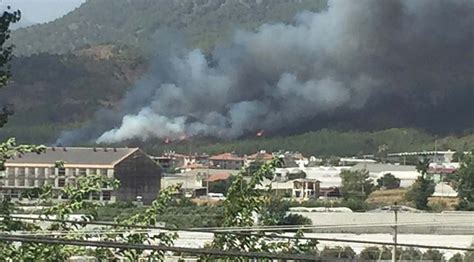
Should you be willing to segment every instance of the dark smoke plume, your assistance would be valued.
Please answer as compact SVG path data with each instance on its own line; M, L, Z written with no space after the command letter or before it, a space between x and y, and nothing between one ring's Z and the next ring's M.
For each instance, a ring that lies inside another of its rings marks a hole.
M408 124L432 120L422 120L432 112L445 112L445 108L459 106L460 110L474 112L471 100L462 104L452 103L458 99L474 98L474 1L414 0L374 0L344 1L329 1L327 10L320 13L304 12L297 15L293 24L264 24L255 32L238 31L229 44L216 48L208 60L200 50L187 51L175 50L161 55L151 71L126 97L117 112L99 112L93 124L82 129L67 133L60 139L65 143L84 142L92 139L100 143L113 143L129 139L170 138L186 135L202 135L233 138L259 130L281 130L304 125L343 115L347 112L372 113L398 121L398 114L407 114Z

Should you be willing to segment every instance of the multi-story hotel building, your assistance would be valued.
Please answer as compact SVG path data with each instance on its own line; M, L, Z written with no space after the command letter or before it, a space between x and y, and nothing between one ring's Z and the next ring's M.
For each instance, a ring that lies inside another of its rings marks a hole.
M111 178L120 180L120 188L114 190L110 188L104 188L100 194L90 195L91 200L104 201L134 201L140 198L145 204L154 200L159 193L161 176L161 167L138 148L90 148L68 147L50 147L42 154L30 153L19 155L7 161L0 182L0 192L13 198L20 198L22 192L28 189L49 185L55 190L59 191L69 184L74 184L79 177L90 175L101 175ZM59 195L58 200L67 197ZM63 164L58 167L58 160Z

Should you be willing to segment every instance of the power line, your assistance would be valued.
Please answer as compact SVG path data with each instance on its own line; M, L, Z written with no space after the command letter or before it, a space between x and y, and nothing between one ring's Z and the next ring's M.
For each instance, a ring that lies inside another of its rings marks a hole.
M277 226L271 226L242 227L223 227L201 228L191 228L192 230L201 229L213 230L215 232L241 232L248 231L252 232L259 231L270 231L268 232L287 230L296 230L294 229L303 230L320 229L343 228L355 228L359 227L363 228L370 227L390 227L394 225L393 223L369 223L363 224L357 223L359 224L351 224L329 225L299 225ZM474 225L474 222L470 221L441 221L437 222L425 221L419 222L411 222L399 223L398 226L417 227L424 227L440 225L447 224L457 223L457 225L464 224Z
M151 245L141 244L125 243L105 241L74 240L61 238L41 237L17 236L0 234L0 240L16 242L41 243L44 244L69 245L78 246L90 246L108 248L131 249L142 250L165 251L186 253L193 254L223 256L254 258L273 259L293 260L302 261L330 261L330 259L324 259L317 256L294 254L280 254L261 252L244 252L229 250L222 250L202 248L197 248L175 247L160 245Z
M172 231L183 231L207 233L217 233L240 232L249 231L247 232L267 231L272 232L276 231L293 230L329 229L330 228L367 227L382 227L393 226L393 223L369 223L365 224L357 223L352 224L330 225L296 225L274 226L261 226L239 227L212 227L190 228L178 228L162 226L129 225L102 221L90 221L68 220L37 217L13 216L0 215L0 217L20 220L43 221L61 223L66 223L86 225L94 225L118 227L150 229L158 229ZM463 220L458 220L454 221L441 221L437 222L427 221L413 222L399 223L398 226L431 226L456 223L459 224L470 224L474 225L474 222Z
M312 240L319 241L338 242L355 243L379 245L394 246L393 242L370 241L364 240L351 240L345 239L323 238L317 237L295 236L290 236L274 234L254 233L243 232L210 230L196 229L182 229L165 227L153 226L131 225L127 225L114 223L95 221L77 221L71 220L51 219L41 218L19 217L4 216L0 215L0 217L6 217L14 219L35 220L49 221L63 223L88 224L121 227L151 229L157 229L177 232L181 231L186 232L211 233L218 234L224 234L244 236L254 236L279 239L300 240L306 240L310 241ZM397 246L408 247L414 247L432 249L460 250L465 251L474 251L474 248L443 246L437 246L417 244L409 244L397 243Z

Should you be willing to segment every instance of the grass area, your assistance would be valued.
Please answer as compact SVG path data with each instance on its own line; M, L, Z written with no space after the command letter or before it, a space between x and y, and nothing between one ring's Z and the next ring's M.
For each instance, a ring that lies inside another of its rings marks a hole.
M429 208L433 211L441 212L442 211L451 211L455 210L459 203L459 199L458 198L448 197L450 198L444 197L430 197L428 200L428 204Z
M405 199L405 195L407 191L407 189L401 188L397 189L383 190L377 190L371 193L368 197L366 201L367 203L379 206L382 206L391 205L395 203L406 205L409 204Z

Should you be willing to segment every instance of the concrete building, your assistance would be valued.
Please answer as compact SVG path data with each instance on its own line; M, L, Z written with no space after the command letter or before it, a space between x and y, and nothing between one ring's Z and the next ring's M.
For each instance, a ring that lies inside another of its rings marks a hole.
M411 186L420 175L416 170L416 166L404 165L383 164L379 163L374 164L366 163L360 163L350 168L351 171L359 171L366 170L369 172L369 176L375 181L379 178L384 176L384 175L389 173L400 179L400 187L407 187Z
M241 169L244 165L244 158L238 156L232 153L223 153L223 154L211 156L209 159L210 163L210 168L217 169L230 169L237 170Z
M387 162L406 164L410 159L422 160L426 158L430 160L430 162L437 163L448 163L452 162L455 153L455 151L448 150L446 151L429 151L409 152L395 153L391 153L387 155Z
M267 179L263 181L261 185L256 187L260 189L265 189L271 186L271 190L277 195L290 198L301 201L319 197L319 181L315 179L300 178L292 180L284 181L272 181Z
M0 183L0 192L4 195L8 195L14 199L19 197L24 190L51 184L54 190L59 191L67 185L74 184L79 177L90 175L101 175L121 181L120 189L104 188L100 194L90 196L90 200L113 202L118 200L123 201L135 201L139 196L144 203L149 203L157 197L160 188L161 170L158 164L147 156L144 152L137 148L90 148L68 147L49 147L43 154L30 153L19 155L5 163L6 168ZM64 163L63 167L55 167L58 160ZM58 200L66 198L68 196L59 196Z
M244 157L245 161L245 166L248 166L253 162L257 161L262 162L266 162L271 160L275 157L272 154L268 153L264 150L262 150L256 153L251 155L249 155Z
M320 191L325 192L329 192L336 191L341 186L342 182L340 176L341 171L348 169L351 167L338 166L334 167L334 166L329 167L323 166L318 166L316 167L307 167L281 168L277 168L275 172L277 176L284 178L282 179L288 178L292 174L303 172L306 174L306 179L314 179L319 181L320 185ZM324 196L324 194L321 195Z
M205 195L206 191L206 181L207 177L211 178L217 175L221 176L224 174L230 176L239 174L239 170L234 170L212 169L206 168L199 168L187 170L182 173L171 174L167 174L163 177L161 187L165 188L172 185L181 184L183 192L185 192L186 196L196 196Z
M339 160L340 164L340 165L344 166L355 165L361 163L376 163L376 161L372 159L356 158L342 158Z

